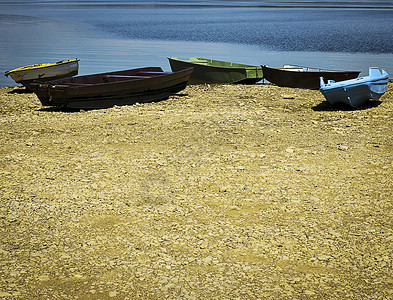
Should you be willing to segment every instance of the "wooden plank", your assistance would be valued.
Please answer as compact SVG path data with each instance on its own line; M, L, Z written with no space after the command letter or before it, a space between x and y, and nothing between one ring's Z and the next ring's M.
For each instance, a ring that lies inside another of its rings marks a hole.
M150 76L133 75L104 75L103 78L127 78L131 79L146 78L150 78Z
M136 74L141 74L156 75L167 75L173 73L171 72L162 72L146 71L141 71Z
M66 82L64 83L54 84L57 86L90 86L95 84L91 84L77 83Z

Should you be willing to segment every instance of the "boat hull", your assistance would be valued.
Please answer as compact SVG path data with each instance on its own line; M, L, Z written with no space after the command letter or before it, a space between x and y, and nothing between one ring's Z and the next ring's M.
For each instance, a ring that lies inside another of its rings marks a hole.
M190 77L189 84L204 84L208 83L213 84L254 84L263 79L263 73L261 67L249 65L227 62L203 58L198 58L194 57L189 60L180 60L174 57L168 57L168 58L172 71L179 71L183 69L192 67L194 70Z
M149 67L136 69L67 78L62 80L51 81L47 83L33 83L28 86L38 97L41 102L44 106L58 106L79 109L92 109L107 108L115 106L130 105L137 103L149 102L162 100L184 89L187 85L192 69L188 69L177 72L164 72L160 67Z
M326 85L323 78L321 76L320 83L320 90L328 102L332 105L342 103L355 108L361 108L369 99L377 100L387 91L388 87L389 75L385 70L379 71L379 69L374 67L369 69L369 76L361 77L350 80L338 82L329 81Z
M16 83L20 83L27 87L31 82L38 81L48 81L67 77L74 76L78 74L79 64L79 59L70 60L60 61L53 63L45 63L27 66L8 71L5 74L5 76L10 76Z
M264 77L266 80L278 86L295 88L312 89L316 90L320 88L320 77L323 77L327 80L341 81L355 78L359 76L360 71L346 71L330 70L318 69L303 67L292 66L280 68L271 68L267 66L262 66Z

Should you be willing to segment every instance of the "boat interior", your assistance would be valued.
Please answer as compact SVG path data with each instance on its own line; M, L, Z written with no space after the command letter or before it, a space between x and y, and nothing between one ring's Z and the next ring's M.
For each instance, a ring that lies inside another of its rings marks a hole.
M316 72L327 71L331 71L331 70L315 68L306 67L293 65L284 65L283 68L277 68L279 69L289 71L306 72Z
M189 61L187 62L193 63L197 63L197 64L210 66L219 67L242 68L249 67L256 68L256 66L249 65L236 63L230 62L221 61L217 60L209 59L197 57L190 57Z
M160 68L150 68L148 69L140 69L120 71L119 72L105 73L90 75L71 77L53 82L52 83L57 86L61 85L66 86L87 86L101 84L121 82L150 78L165 75L173 73L171 72L165 72Z

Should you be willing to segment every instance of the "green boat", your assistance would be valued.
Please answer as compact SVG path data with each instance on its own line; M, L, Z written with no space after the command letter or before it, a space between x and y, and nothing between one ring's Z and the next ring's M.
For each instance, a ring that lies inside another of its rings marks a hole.
M192 57L188 60L181 60L175 57L168 57L171 68L173 72L192 67L194 68L190 78L188 84L202 84L207 83L230 84L254 84L262 79L263 77L262 67L257 66L235 63L196 57Z

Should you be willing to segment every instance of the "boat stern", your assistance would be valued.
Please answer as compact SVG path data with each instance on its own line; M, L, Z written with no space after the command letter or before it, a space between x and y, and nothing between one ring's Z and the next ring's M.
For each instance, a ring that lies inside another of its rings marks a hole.
M381 69L381 70L377 67L370 67L369 70L369 74L370 80L368 83L369 92L370 98L374 99L372 100L377 100L387 91L388 87L389 75L385 69Z
M52 85L49 83L35 83L29 83L29 89L34 92L40 101L43 106L54 106L65 107L67 104L67 91L62 86L58 85Z

